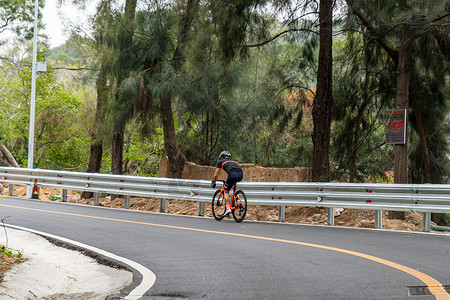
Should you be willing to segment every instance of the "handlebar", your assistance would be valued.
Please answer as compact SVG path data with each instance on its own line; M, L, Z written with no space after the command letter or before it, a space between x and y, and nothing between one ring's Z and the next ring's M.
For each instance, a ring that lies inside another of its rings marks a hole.
M226 180L216 180L216 185L219 181L220 182L223 184L221 185L225 185L226 181ZM235 190L237 189L237 184L235 183L232 188ZM214 179L215 178L211 178L212 181L210 182L212 183Z
M216 184L218 182L222 182L222 184L225 184L226 181L224 180L216 180ZM211 180L212 182L214 179L214 177L212 177Z

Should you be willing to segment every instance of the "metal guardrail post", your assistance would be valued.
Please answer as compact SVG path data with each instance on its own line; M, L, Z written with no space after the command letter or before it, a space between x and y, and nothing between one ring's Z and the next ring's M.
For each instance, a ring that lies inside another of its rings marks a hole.
M125 195L125 199L124 206L125 209L129 209L130 207L130 201L131 197L129 195Z
M328 209L327 207L327 213L328 225L332 226L336 225L334 223L334 209L333 207L329 207Z
M68 196L67 189L63 189L62 192L62 202L67 202L68 198Z
M375 210L375 228L378 229L382 229L382 210Z
M14 184L9 184L9 196L11 196L12 197L14 193Z
M205 203L203 202L199 202L199 216L204 216L205 214Z
M98 192L94 192L93 194L94 202L94 206L99 206L99 194Z
M281 222L285 222L285 210L286 206L279 206L279 214L278 218L279 216L278 221Z
M166 199L161 198L160 201L160 211L161 213L165 213L166 211Z
M431 228L431 213L429 212L424 212L423 215L423 231L426 232L430 232Z

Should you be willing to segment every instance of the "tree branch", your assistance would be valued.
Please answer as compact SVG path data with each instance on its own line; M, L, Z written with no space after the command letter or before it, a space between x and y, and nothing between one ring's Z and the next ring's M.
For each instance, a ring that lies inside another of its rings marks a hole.
M347 0L347 4L352 8L352 13L356 15L371 34L377 36L381 36L378 29L375 28L369 21L367 17L362 11L360 8L353 8L352 4L350 0ZM385 50L388 54L395 62L397 64L398 60L399 52L398 54L398 49L393 48L387 44L387 41L383 38L377 38L376 40Z
M0 143L0 151L5 157L11 166L19 168L20 167L18 163L17 162L14 157L3 143Z
M265 41L257 44L249 45L244 45L244 47L249 48L251 48L263 46L275 40L281 36L287 33L294 32L308 32L312 33L319 34L319 32L309 29L303 28L299 28L301 29L289 29L277 34L268 40Z
M450 60L450 39L448 35L446 35L444 29L438 28L438 26L434 26L433 35L438 45L441 52L446 58L448 60Z

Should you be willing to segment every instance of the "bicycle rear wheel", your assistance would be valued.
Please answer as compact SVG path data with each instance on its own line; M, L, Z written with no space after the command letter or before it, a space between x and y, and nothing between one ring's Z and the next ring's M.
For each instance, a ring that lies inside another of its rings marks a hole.
M232 211L233 217L235 221L239 223L243 221L245 219L247 211L247 199L245 194L242 190L238 190L235 195L236 195L236 204L237 208L233 210Z
M226 208L224 197L224 193L220 194L221 190L217 190L214 195L212 201L212 213L215 219L215 220L220 221L224 218L224 215Z

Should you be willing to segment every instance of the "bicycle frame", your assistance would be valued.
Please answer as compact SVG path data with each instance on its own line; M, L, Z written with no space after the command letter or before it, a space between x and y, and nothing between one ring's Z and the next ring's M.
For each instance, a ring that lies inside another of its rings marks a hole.
M230 209L233 210L234 210L239 207L237 204L236 198L237 199L241 200L238 198L236 196L237 188L237 184L236 184L231 188L233 189L233 193L230 196L231 199L229 199L230 205ZM221 191L219 195L219 199L226 191L225 186L225 181L221 181L223 182L223 185Z
M237 190L237 186L235 183L232 188L233 188L233 192L230 196L229 203L229 207L232 212L233 217L237 223L242 222L245 218L247 210L247 199L244 192L241 190ZM217 190L214 194L212 201L212 212L214 217L217 221L221 221L225 215L225 204L224 206L225 198L225 193L231 191L227 191L225 185L225 181L221 180L223 184L222 188Z

